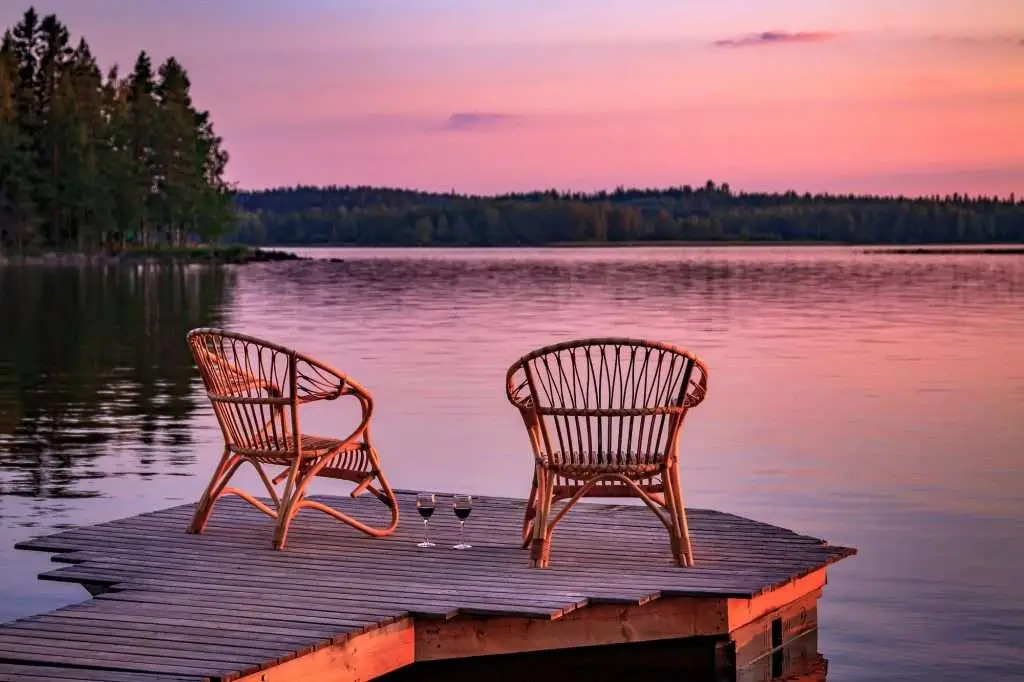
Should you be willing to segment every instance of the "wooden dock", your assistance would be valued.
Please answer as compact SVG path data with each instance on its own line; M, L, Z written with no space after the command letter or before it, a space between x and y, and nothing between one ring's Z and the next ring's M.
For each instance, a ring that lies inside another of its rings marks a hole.
M816 630L816 604L826 581L826 567L856 551L784 529L717 511L695 509L688 511L697 562L693 569L673 566L666 531L646 507L581 503L555 531L550 569L532 569L519 541L524 500L478 497L465 531L472 550L454 551L458 524L444 495L430 524L435 548L417 548L423 532L412 492L400 492L401 525L394 535L381 539L367 537L321 514L306 511L293 525L285 552L271 550L272 521L242 501L229 498L219 502L205 535L186 535L192 504L54 534L19 544L19 548L57 553L53 560L71 564L43 574L43 579L83 584L93 599L0 626L0 681L225 681L264 682L368 680L412 665L412 671L451 659L591 647L679 642L696 643L715 670L735 678L781 647ZM331 504L366 518L385 512L376 499L331 498Z

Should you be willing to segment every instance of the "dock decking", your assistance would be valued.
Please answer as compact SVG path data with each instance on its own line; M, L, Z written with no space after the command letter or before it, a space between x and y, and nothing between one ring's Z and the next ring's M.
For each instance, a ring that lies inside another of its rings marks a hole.
M697 637L726 644L727 665L741 665L814 628L816 602L825 583L826 567L856 551L774 526L717 511L691 509L689 517L697 564L692 569L673 566L665 527L643 506L582 503L567 516L554 535L550 569L532 569L519 541L524 500L477 497L465 531L472 550L454 551L459 525L442 495L429 529L436 548L416 548L423 532L412 492L399 492L402 524L392 537L373 539L316 512L304 512L293 524L285 552L271 550L272 521L242 501L230 498L220 501L203 536L183 532L194 508L191 504L63 532L18 544L19 548L57 553L53 560L71 564L40 575L42 579L81 583L95 597L48 613L0 625L0 680L154 682L333 680L370 679L419 661ZM330 498L331 505L367 519L385 513L378 501L367 498Z

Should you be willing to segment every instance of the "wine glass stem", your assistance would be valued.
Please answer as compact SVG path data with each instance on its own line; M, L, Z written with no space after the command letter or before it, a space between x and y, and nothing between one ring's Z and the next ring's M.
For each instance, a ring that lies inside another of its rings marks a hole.
M460 520L460 531L459 540L460 544L464 544L464 528L465 522L464 520Z
M428 520L424 518L424 543L429 542L428 531Z

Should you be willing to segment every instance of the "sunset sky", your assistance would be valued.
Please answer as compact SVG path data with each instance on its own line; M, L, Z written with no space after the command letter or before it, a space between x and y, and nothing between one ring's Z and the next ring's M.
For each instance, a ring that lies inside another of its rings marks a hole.
M229 177L243 188L298 184L372 184L487 193L536 188L584 189L728 182L736 189L839 191L922 194L954 192L1024 195L1024 2L1020 0L312 0L50 0L34 4L41 13L56 12L76 37L85 34L105 68L116 61L126 70L143 47L158 61L175 54L190 72L196 104L211 111L231 157ZM12 26L26 7L4 1L0 21Z

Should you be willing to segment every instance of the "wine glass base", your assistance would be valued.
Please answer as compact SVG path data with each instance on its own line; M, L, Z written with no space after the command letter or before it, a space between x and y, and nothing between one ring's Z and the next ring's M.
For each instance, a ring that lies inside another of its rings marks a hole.
M460 541L460 543L453 546L454 549L461 550L468 549L472 547L472 545L467 543L461 543Z
M433 542L428 541L424 541L416 544L417 547L424 548L434 547L437 545Z

